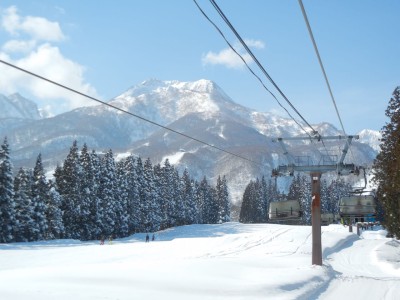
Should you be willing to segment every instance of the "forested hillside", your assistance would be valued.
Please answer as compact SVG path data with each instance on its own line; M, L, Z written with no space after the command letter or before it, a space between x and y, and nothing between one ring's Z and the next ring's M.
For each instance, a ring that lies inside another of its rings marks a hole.
M0 150L0 242L31 241L64 238L70 238L84 240L124 237L137 232L151 232L175 226L198 223L222 223L230 220L230 202L225 177L218 178L216 187L211 186L205 177L200 182L193 180L186 169L182 175L166 160L164 165L152 165L150 158L143 161L141 157L130 156L118 162L114 159L112 149L101 155L89 150L85 143L80 151L75 140L62 166L58 166L54 173L54 180L48 180L45 175L40 154L37 158L34 169L19 168L14 179L9 146L6 138Z

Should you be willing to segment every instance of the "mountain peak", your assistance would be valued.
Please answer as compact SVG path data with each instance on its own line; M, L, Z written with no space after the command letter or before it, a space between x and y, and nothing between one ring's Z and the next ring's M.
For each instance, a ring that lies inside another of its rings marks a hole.
M23 97L19 93L15 93L7 97L1 94L0 101L2 109L2 113L0 115L1 118L11 118L26 119L30 119L37 120L41 118L37 105L34 102Z

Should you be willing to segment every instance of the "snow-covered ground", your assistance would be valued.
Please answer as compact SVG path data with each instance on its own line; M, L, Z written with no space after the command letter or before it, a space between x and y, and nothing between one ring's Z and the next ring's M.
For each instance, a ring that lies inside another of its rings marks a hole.
M156 233L156 241L144 243L144 234L136 234L128 238L116 240L101 246L98 242L81 242L73 240L59 240L46 242L0 244L0 299L175 299L353 299L400 299L400 242L385 237L385 230L363 231L361 238L340 225L332 225L322 228L323 266L311 266L311 228L307 226L287 226L283 225L226 223L221 225L194 225L175 228Z

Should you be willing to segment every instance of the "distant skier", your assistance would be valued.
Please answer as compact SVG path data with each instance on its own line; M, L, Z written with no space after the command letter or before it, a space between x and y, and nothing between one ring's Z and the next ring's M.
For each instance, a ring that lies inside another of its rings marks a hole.
M155 236L153 232L152 239L153 242L155 240Z
M100 245L104 245L104 237L101 237L100 241Z
M146 234L146 242L149 242L149 236L150 235Z

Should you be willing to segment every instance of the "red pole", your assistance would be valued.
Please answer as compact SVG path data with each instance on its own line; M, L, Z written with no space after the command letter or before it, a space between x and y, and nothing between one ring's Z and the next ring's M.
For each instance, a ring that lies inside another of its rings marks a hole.
M310 174L312 183L312 212L311 210L312 216L312 265L322 265L322 254L321 231L321 210L320 187L320 183L321 173L317 172Z

